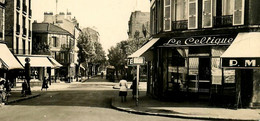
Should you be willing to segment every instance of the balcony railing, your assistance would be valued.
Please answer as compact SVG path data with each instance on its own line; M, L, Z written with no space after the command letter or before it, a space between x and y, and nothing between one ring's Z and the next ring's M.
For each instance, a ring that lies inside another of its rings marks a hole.
M19 11L21 7L20 6L20 0L17 0L17 6L16 6Z
M20 25L18 23L16 26L16 33L19 34L20 32Z
M172 30L184 30L188 29L188 20L182 20L178 21L172 21Z
M27 30L26 28L23 28L23 35L25 38Z
M214 27L231 27L233 24L233 15L226 15L224 16L215 16L214 19Z
M26 14L27 12L27 8L26 4L23 4L23 13Z

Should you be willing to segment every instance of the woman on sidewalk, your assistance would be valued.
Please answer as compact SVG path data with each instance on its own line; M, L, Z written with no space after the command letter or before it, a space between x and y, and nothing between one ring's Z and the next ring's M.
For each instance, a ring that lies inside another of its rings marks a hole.
M120 98L121 96L121 102L126 102L127 91L128 87L127 82L125 77L123 76L119 83L120 88L119 93Z

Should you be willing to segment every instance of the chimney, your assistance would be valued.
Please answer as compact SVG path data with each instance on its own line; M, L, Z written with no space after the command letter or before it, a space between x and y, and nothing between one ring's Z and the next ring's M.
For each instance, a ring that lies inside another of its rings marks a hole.
M53 12L44 12L44 19L43 23L53 23L55 20L53 14Z

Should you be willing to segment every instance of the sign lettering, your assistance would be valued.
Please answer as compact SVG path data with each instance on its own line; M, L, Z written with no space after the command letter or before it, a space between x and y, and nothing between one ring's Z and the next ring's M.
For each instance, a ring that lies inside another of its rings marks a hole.
M252 66L252 68L256 67L260 67L260 58L222 58L222 67L229 67L236 68L243 67L247 68L247 67L251 68Z
M210 45L230 45L234 40L235 36L230 35L228 36L207 36L197 37L181 38L173 38L169 39L166 43L163 44L163 46L193 46Z

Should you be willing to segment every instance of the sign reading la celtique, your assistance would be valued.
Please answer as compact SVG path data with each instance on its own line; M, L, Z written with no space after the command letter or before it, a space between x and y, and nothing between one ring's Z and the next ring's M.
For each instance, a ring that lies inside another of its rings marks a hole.
M225 69L225 67L240 68L242 67L247 68L251 68L260 67L260 58L222 58L222 67L224 67Z

